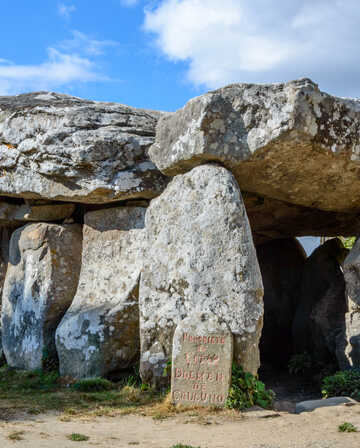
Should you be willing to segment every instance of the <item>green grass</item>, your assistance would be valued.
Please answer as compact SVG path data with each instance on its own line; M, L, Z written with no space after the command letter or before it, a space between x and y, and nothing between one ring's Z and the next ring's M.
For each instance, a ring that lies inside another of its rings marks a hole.
M338 430L340 432L357 432L357 428L351 423L347 422L342 423L344 424L339 425Z
M108 391L114 388L115 384L110 381L106 379L102 378L90 378L86 379L80 380L73 385L74 389L78 391L85 392L99 392Z
M134 412L144 406L151 406L162 401L164 396L150 389L142 390L140 386L134 386L124 385L128 382L124 378L117 384L104 379L82 380L72 385L54 373L45 373L38 371L32 372L16 370L6 365L0 368L0 399L2 403L2 410L10 415L15 414L20 411L25 411L30 414L36 415L49 410L57 410L74 416L84 412L99 415L108 415L120 410L124 412L128 409Z
M85 441L89 440L89 437L85 435L78 433L72 433L72 434L68 436L68 439L72 441L80 442L81 441Z

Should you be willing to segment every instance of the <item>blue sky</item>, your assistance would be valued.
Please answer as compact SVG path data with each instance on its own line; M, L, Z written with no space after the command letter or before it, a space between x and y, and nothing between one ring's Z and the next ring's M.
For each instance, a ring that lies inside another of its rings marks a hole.
M306 76L319 83L321 89L342 96L360 97L360 25L360 2L356 0L299 0L295 2L280 0L107 0L63 0L2 0L2 38L0 42L0 95L11 94L37 90L53 90L91 99L117 102L150 109L175 110L185 104L187 100L208 90L233 82L268 82L285 81Z
M143 31L144 15L144 2L132 5L120 0L77 0L70 2L61 2L45 0L2 0L2 38L0 42L0 95L19 93L36 90L53 90L95 100L114 101L138 107L167 110L172 110L181 106L191 97L203 92L184 80L185 64L181 62L173 63L161 55L147 32Z

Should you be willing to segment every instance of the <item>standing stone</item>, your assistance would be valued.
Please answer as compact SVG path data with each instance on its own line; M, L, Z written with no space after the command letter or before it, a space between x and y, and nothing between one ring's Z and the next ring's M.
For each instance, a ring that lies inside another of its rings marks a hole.
M9 252L9 242L11 234L11 229L6 227L0 227L0 245L1 243L0 252L0 367L5 361L5 359L2 347L2 333L1 320L2 298L3 288L8 264Z
M343 246L342 242L337 237L327 241L315 250L307 260L304 267L299 303L296 312L293 325L293 332L295 351L299 353L306 352L313 353L317 360L326 362L335 357L337 350L338 339L344 325L346 308L345 295L345 281L341 266L348 251Z
M306 254L300 243L294 238L274 240L256 247L264 288L264 322L260 344L261 361L277 366L281 365L286 367L293 350L292 335L292 325L299 296L304 265L306 261Z
M353 247L344 261L344 275L346 286L347 312L345 318L344 330L342 336L342 340L343 344L342 349L338 356L340 359L340 367L344 369L352 367L360 368L360 239L358 238Z
M143 258L142 253L145 240L144 235L144 220L146 208L140 207L119 207L94 211L86 214L83 232L83 249L82 264L79 285L73 302L57 329L56 340L60 363L60 373L77 378L101 376L130 366L138 361L140 345L139 338L138 287Z
M81 225L62 225L38 223L25 226L18 229L13 233L10 241L9 262L3 292L2 325L2 334L3 348L8 364L13 367L30 370L41 369L49 366L56 362L55 333L56 328L67 309L70 305L75 293L79 276L82 244Z
M140 370L143 381L159 387L166 384L168 379L163 377L164 367L171 358L173 334L177 325L185 318L196 312L215 314L227 324L234 336L234 361L243 366L244 370L255 374L259 366L259 355L258 344L262 327L263 305L262 301L263 291L261 276L249 224L239 188L232 174L223 167L208 164L195 168L187 174L176 176L161 195L152 201L146 214L147 251L140 286L140 323L141 353Z
M178 325L175 331L173 342L171 384L171 395L173 403L178 404L208 406L225 406L231 382L231 371L233 355L233 336L225 323L220 323L216 316L196 315L185 319Z

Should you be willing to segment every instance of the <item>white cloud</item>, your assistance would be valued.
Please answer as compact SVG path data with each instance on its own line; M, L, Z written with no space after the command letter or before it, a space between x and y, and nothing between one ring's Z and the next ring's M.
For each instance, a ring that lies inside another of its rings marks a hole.
M163 54L173 61L184 61L188 63L188 77L192 83L213 88L232 82L267 82L287 80L305 76L309 76L335 90L342 83L346 89L356 88L360 74L360 66L358 62L360 50L360 3L356 0L300 0L296 2L281 0L274 2L267 0L162 0L156 6L146 11L144 29L154 34L156 43Z
M68 51L81 51L87 54L92 56L96 56L104 54L106 48L110 47L114 47L118 45L118 43L114 41L110 40L96 40L90 37L85 34L75 30L76 31L72 31L72 39L65 40L58 46L62 49Z
M46 60L36 65L26 65L11 63L11 61L0 59L0 95L16 94L24 91L39 90L54 90L71 85L71 83L78 82L110 81L109 77L103 74L97 69L96 56L102 54L105 47L110 46L109 41L95 41L84 34L78 32L74 32L74 36L71 40L60 43L57 47L48 47ZM115 46L115 41L110 44Z
M58 14L66 19L69 19L72 12L73 13L76 9L77 8L73 5L67 5L63 3L59 3L58 6Z

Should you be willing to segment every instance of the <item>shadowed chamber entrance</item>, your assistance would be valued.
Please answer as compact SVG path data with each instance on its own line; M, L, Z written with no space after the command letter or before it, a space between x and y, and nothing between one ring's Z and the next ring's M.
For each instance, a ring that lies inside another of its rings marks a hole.
M264 323L260 346L261 367L259 372L260 378L275 389L282 383L282 388L286 387L286 381L293 393L311 391L314 376L321 376L339 368L343 356L345 345L344 325L346 309L344 276L341 266L348 252L339 238L328 239L308 256L297 238L276 239L256 247L264 288ZM307 379L311 382L307 385L302 380Z

